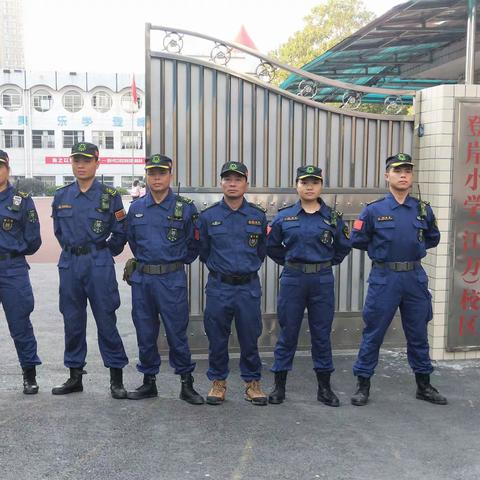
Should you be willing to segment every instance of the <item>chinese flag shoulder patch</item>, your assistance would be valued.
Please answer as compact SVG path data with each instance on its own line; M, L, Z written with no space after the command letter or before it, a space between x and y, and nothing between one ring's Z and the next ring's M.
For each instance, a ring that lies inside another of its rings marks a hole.
M126 217L126 213L124 209L123 208L115 212L115 216L117 221L121 221Z
M362 229L364 222L363 220L356 219L353 224L353 228L356 230L362 230Z

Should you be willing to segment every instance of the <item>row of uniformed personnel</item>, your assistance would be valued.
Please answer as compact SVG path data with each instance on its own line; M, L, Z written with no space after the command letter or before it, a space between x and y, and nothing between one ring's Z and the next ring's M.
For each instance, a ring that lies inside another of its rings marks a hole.
M321 169L312 165L298 167L296 181L299 202L281 210L268 226L264 210L245 200L249 174L244 164L228 161L220 172L223 199L198 214L192 201L171 192L172 159L159 154L148 157L145 167L149 193L132 203L127 216L118 193L95 180L99 156L97 146L84 142L73 145L71 156L75 182L57 190L52 206L55 235L63 249L58 264L60 280L60 310L64 318L65 334L64 365L71 370L66 383L52 389L54 395L83 391L82 377L86 360L86 307L88 299L97 324L99 345L104 365L110 369L111 394L115 398L139 399L157 396L156 378L161 362L157 344L161 316L168 340L170 365L181 378L181 399L193 404L204 404L204 398L193 389L193 363L187 339L188 303L185 267L199 256L209 269L204 324L209 343L209 367L206 375L213 383L205 401L216 406L225 400L228 372L228 340L234 318L241 352L240 371L245 383L245 399L256 405L276 404L284 402L287 372L291 370L303 316L307 308L314 368L318 382L318 400L331 407L340 403L330 386L330 375L334 370L330 340L334 311L334 280L332 268L347 256L352 246L367 251L373 262L364 310L365 329L354 371L359 385L350 402L355 405L365 405L383 337L398 307L407 340L408 360L417 380L417 397L439 405L448 403L430 384L429 376L433 369L429 356L427 325L432 316L431 299L421 261L428 249L436 246L441 238L430 206L408 195L413 181L413 164L409 155L400 154L387 158L385 175L391 193L367 206L355 222L351 236L341 214L321 200L323 181ZM32 199L9 184L9 161L7 153L0 150L0 297L23 371L25 394L38 393L35 366L41 364L29 315L33 309L33 296L25 256L36 252L41 244L38 217ZM262 330L261 309L261 287L257 273L267 254L282 267L277 309L280 328L273 367L275 386L268 398L260 387L261 365L257 343ZM126 279L132 288L132 314L139 350L138 370L144 375L142 384L134 391L126 392L121 371L128 361L116 324L115 310L121 305L112 257L121 253L127 241L135 257L126 265ZM14 301L17 291L22 297L22 302Z

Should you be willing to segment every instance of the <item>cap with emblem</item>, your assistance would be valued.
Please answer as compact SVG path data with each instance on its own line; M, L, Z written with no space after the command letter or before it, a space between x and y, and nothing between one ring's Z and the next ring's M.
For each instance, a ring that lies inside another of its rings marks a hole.
M248 177L248 170L246 166L242 163L238 162L226 162L222 167L220 175L222 177L227 174L232 172L237 173L246 177Z
M146 159L145 169L158 168L168 169L171 170L172 166L172 159L164 155L160 154L154 154L147 158Z
M9 158L7 152L0 150L0 163L6 164L7 168L9 165Z
M390 169L392 167L397 167L403 165L407 165L414 166L414 164L410 155L408 154L402 153L398 153L397 155L391 156L386 159L386 170Z
M84 142L78 142L72 146L71 153L70 157L77 156L83 156L89 158L94 158L98 159L99 155L98 147L92 143Z
M322 169L318 167L311 165L306 165L304 166L300 166L297 170L297 174L296 179L297 181L303 179L310 177L318 178L319 179L323 180L322 173Z

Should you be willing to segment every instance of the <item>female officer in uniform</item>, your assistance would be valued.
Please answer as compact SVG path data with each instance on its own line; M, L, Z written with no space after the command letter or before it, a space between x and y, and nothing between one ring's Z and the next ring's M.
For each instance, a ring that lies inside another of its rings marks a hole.
M322 169L310 165L297 168L296 186L299 197L299 201L293 205L282 209L273 220L267 240L267 254L277 263L284 266L280 281L280 288L277 311L281 332L275 348L275 358L272 370L275 374L275 386L269 397L269 403L278 404L284 401L287 372L291 370L305 309L307 307L312 343L312 356L318 382L318 400L328 406L339 407L339 400L330 387L330 375L334 370L331 349L330 336L334 313L334 281L332 266L340 263L350 251L348 227L344 223L340 213L326 205L320 197L323 184Z

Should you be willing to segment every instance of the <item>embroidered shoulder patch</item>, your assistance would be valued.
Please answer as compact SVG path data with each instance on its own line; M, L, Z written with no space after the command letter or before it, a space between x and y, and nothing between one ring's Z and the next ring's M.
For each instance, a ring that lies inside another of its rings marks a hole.
M362 229L364 222L363 220L357 219L356 219L353 224L353 229L358 231L362 230Z
M37 223L38 221L38 216L36 210L32 209L27 211L27 218L30 223Z
M124 210L123 208L115 212L115 217L118 222L122 221L126 216L125 208Z

